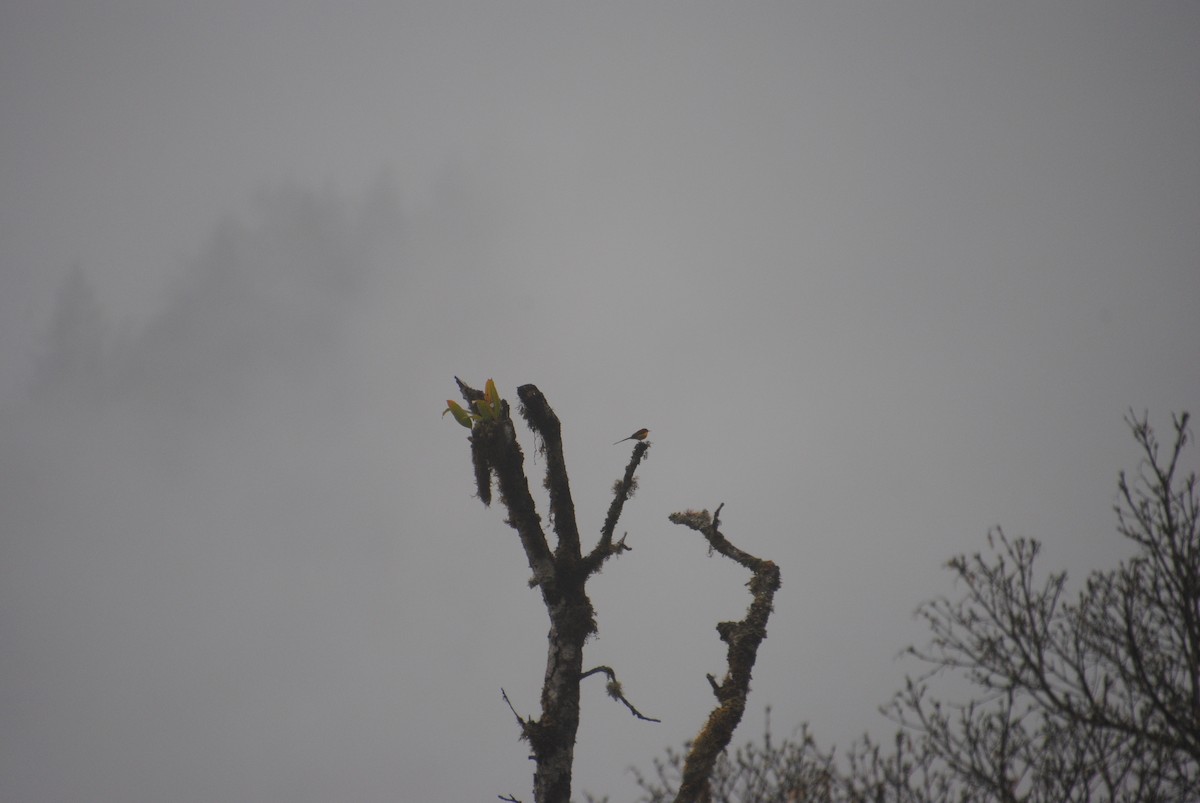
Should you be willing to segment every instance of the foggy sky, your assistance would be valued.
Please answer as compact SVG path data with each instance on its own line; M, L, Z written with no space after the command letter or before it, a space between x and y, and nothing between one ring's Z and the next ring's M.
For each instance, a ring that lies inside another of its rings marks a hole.
M1045 542L1045 570L1067 568L1075 579L1128 553L1113 529L1116 476L1139 458L1121 417L1132 407L1166 430L1172 411L1200 409L1200 100L1200 6L1184 3L1039 3L545 4L16 2L0 11L0 798L27 801L489 800L502 793L528 798L532 768L499 688L524 715L537 715L547 622L513 531L475 498L464 430L439 415L458 375L475 385L537 383L561 418L581 533L594 539L630 449L609 444L644 425L654 443L620 527L635 549L608 564L591 586L601 629L584 662L614 666L631 701L663 724L636 722L596 684L585 685L575 787L619 801L636 794L629 772L695 734L712 701L705 673L722 671L724 651L712 627L748 605L744 574L711 558L696 535L665 520L671 511L724 504L724 533L742 548L780 564L784 576L739 742L759 735L766 704L780 734L807 720L824 746L891 729L876 711L917 667L895 657L923 634L910 613L925 598L954 592L944 561L983 548L989 527ZM523 431L529 475L544 470Z

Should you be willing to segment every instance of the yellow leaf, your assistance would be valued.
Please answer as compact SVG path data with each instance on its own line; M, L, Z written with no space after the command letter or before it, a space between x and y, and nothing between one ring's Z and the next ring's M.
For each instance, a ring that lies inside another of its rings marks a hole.
M495 420L497 417L495 412L485 399L477 399L473 401L473 405L480 418L484 420Z
M447 400L447 409L442 412L443 417L448 412L452 414L456 421L466 428L472 428L472 423L470 414L453 400Z

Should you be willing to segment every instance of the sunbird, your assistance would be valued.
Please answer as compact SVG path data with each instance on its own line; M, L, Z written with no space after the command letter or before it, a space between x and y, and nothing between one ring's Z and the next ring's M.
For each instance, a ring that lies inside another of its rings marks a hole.
M613 444L613 446L628 440L636 440L640 441L645 439L649 433L649 429L643 428L638 430L628 437L618 441Z

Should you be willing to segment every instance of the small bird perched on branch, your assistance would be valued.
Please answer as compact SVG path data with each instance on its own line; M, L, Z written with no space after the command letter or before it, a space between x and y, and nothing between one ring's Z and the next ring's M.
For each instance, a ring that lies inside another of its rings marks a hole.
M616 445L627 440L636 440L640 441L645 439L649 433L649 429L643 428L638 430L630 436L624 439L617 441L612 445Z

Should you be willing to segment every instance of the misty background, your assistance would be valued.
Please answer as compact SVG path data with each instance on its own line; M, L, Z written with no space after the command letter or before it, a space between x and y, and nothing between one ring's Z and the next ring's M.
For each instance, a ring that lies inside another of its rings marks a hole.
M500 688L523 715L537 715L547 621L515 534L474 496L465 431L441 413L457 375L479 387L490 376L511 401L519 384L537 383L561 418L581 532L594 539L630 447L609 444L644 425L654 444L619 528L633 546L590 585L601 629L584 662L614 666L631 701L663 724L636 722L595 683L585 685L575 787L621 801L636 796L630 772L695 734L713 701L704 673L724 671L716 621L740 617L749 601L743 571L710 557L698 534L666 522L671 511L725 505L722 530L741 548L779 563L784 578L738 743L760 735L767 704L777 735L808 721L824 746L892 729L876 710L916 667L896 655L925 636L910 614L924 598L955 593L944 560L984 548L989 527L1045 542L1044 566L1081 576L1125 556L1112 516L1118 470L1137 468L1137 448L1121 418L1131 406L1167 432L1172 411L1200 412L1200 5L1184 2L842 2L784 3L26 2L0 7L0 798L25 801L457 801L529 796L532 767ZM528 474L544 470L524 429Z

